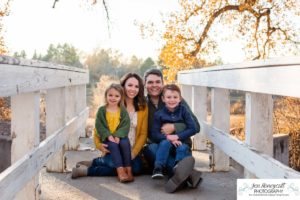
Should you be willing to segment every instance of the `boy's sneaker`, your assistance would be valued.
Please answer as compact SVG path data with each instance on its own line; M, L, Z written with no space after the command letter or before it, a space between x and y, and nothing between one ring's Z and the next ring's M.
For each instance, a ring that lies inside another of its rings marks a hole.
M150 178L155 179L162 179L164 176L162 172L162 168L160 167L155 167L153 171L152 177Z

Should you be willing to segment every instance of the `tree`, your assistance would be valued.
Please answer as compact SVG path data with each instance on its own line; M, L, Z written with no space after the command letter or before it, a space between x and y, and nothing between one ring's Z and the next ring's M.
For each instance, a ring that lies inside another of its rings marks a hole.
M19 53L20 52L15 52L13 55L14 58L24 58L24 60L27 56L25 50L23 50Z
M166 28L162 35L165 42L160 54L160 58L168 70L176 72L181 69L193 68L209 64L208 56L214 55L217 51L220 40L241 40L244 46L244 49L247 59L260 59L275 56L291 54L297 54L299 51L299 27L294 25L295 16L299 16L300 1L295 0L284 1L278 0L216 0L212 1L198 0L180 0L181 11L171 13L164 22Z
M8 51L6 46L5 45L4 39L3 36L3 27L2 20L4 17L9 15L10 1L10 0L5 1L7 2L1 2L0 5L0 54L6 54Z
M69 44L66 43L62 45L60 44L59 43L56 47L52 44L50 44L48 48L47 53L42 59L43 60L48 62L52 62L57 64L61 64L70 66L79 67L83 67L83 65L81 64L79 56L77 52L76 48Z
M154 67L155 63L152 59L153 58L148 57L142 64L140 68L140 72L141 76L143 76L146 70L147 71L149 69Z

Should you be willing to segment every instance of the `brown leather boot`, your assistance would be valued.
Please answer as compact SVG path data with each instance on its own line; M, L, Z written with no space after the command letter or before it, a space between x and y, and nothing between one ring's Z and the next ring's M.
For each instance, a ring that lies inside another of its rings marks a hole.
M74 179L79 178L77 177L82 177L87 176L87 171L88 171L86 166L81 166L78 168L74 168L72 169L72 173L71 178Z
M123 183L126 182L130 181L129 180L129 178L124 168L125 167L118 167L117 169L117 173L119 181Z
M81 161L76 163L76 168L78 168L82 165L87 166L85 167L90 167L92 164L92 160L88 161Z
M128 177L128 181L130 182L134 181L134 178L132 172L132 167L125 167Z

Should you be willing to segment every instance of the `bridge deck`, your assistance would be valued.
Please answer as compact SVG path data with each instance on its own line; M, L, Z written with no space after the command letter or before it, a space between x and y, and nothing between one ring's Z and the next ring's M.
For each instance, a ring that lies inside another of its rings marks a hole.
M164 191L164 186L165 180L153 180L148 176L146 175L135 177L135 182L126 184L119 183L115 177L86 177L75 179L71 179L71 173L47 173L43 168L41 175L41 184L42 190L41 199L49 200L50 199L62 199L66 200L71 199L82 199L86 200L99 199L161 199L167 200L170 199L175 200L190 199L213 200L232 200L236 199L236 179L242 176L232 168L229 172L221 172L213 173L209 172L208 163L208 154L204 152L193 152L193 154L196 159L196 163L195 167L199 170L203 171L203 181L200 187L196 189L188 189L182 190L173 194L169 194ZM66 153L67 169L70 170L76 162L80 160L88 160L98 155L98 151L85 150L83 151L70 151ZM81 140L81 148L85 149L87 147L92 143L90 140Z

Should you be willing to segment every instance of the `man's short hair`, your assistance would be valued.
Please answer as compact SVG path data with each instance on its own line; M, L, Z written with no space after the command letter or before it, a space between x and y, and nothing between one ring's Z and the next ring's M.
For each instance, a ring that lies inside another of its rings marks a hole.
M147 77L150 75L154 75L159 76L163 81L163 75L160 69L154 68L150 68L152 69L148 69L144 74L144 81L146 82Z

